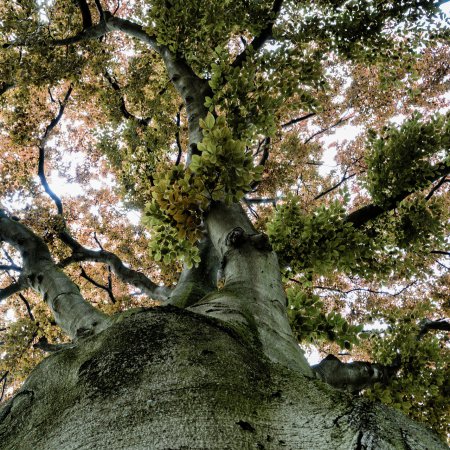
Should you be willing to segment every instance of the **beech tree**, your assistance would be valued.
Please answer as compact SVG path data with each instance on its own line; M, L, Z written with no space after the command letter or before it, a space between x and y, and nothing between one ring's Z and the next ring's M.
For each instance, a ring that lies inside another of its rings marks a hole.
M225 0L140 0L124 2L109 0L8 0L0 5L0 142L2 153L0 164L0 270L0 446L5 449L146 448L447 449L449 409L448 341L450 168L449 64L448 21L440 8L445 2L426 0L377 1ZM304 354L314 348L322 358L310 365Z

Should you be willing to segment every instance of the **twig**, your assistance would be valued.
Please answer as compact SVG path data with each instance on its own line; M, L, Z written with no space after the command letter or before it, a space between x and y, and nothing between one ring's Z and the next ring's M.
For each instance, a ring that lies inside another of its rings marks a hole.
M102 245L97 236L96 232L93 233L94 239L95 241L101 250L105 250L104 249Z

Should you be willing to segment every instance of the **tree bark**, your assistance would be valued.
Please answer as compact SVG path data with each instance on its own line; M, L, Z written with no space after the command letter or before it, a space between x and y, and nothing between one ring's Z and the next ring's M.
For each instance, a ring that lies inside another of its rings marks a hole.
M447 449L446 445L422 426L391 409L336 390L316 379L311 379L295 371L269 361L255 345L246 341L233 329L214 319L170 306L122 314L111 327L99 334L80 341L77 346L53 354L38 366L17 394L0 409L0 442L3 450L142 449L308 449L380 449Z

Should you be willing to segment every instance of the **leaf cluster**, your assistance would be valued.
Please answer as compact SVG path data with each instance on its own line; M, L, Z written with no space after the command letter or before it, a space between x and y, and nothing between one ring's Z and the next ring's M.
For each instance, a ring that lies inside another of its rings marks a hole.
M358 335L363 330L363 325L353 325L346 320L343 316L334 311L326 312L324 304L317 295L309 294L304 290L297 288L292 288L287 290L287 295L289 303L288 310L288 314L291 326L297 338L300 343L310 343L317 344L323 342L335 342L342 348L351 349L353 345L358 344Z
M450 119L446 116L437 115L428 121L423 121L421 115L417 113L409 120L404 122L399 128L391 126L384 128L379 135L374 132L370 133L368 143L368 151L366 159L368 170L365 185L377 205L385 206L398 196L405 192L414 192L429 184L429 178L435 173L431 157L442 152L449 159L450 135Z
M291 196L284 204L280 206L267 226L267 232L273 247L280 259L281 264L288 268L293 272L307 272L322 275L329 274L336 270L347 272L363 271L367 266L362 264L368 254L373 251L374 241L365 234L354 228L351 223L345 223L345 209L341 203L336 201L327 206L321 206L310 213L305 212L301 207L298 198Z
M189 265L196 264L200 261L197 251L193 246L202 237L202 218L211 201L222 201L228 204L239 201L251 188L251 184L261 176L262 167L254 167L251 155L246 152L245 142L234 139L224 117L216 118L209 112L205 119L200 122L203 132L203 139L197 147L201 155L194 155L188 168L184 169L180 166L176 166L169 172L159 172L151 189L152 201L147 203L145 211L144 224L152 228L155 233L149 245L150 251L157 261L162 260L167 263L175 257L182 258Z
M424 302L412 310L403 311L399 308L391 308L391 312L385 319L389 325L384 335L373 335L370 340L372 347L372 357L376 362L386 365L392 364L394 360L400 358L400 367L397 376L386 385L377 384L365 393L369 398L380 401L404 412L416 420L422 421L435 430L445 438L448 437L448 429L449 417L448 400L450 392L448 336L430 332L419 340L420 320L434 309L429 302Z

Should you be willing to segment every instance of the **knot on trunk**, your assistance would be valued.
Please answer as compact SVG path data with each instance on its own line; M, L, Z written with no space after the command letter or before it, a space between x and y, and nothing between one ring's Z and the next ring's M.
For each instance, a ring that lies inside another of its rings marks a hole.
M236 227L229 232L226 238L225 242L228 247L237 248L243 247L244 243L248 242L255 248L261 251L271 251L272 249L267 235L260 233L250 234L246 234L242 227Z
M242 246L246 240L246 235L242 227L235 227L234 229L229 232L226 238L225 244L230 247L238 248Z

